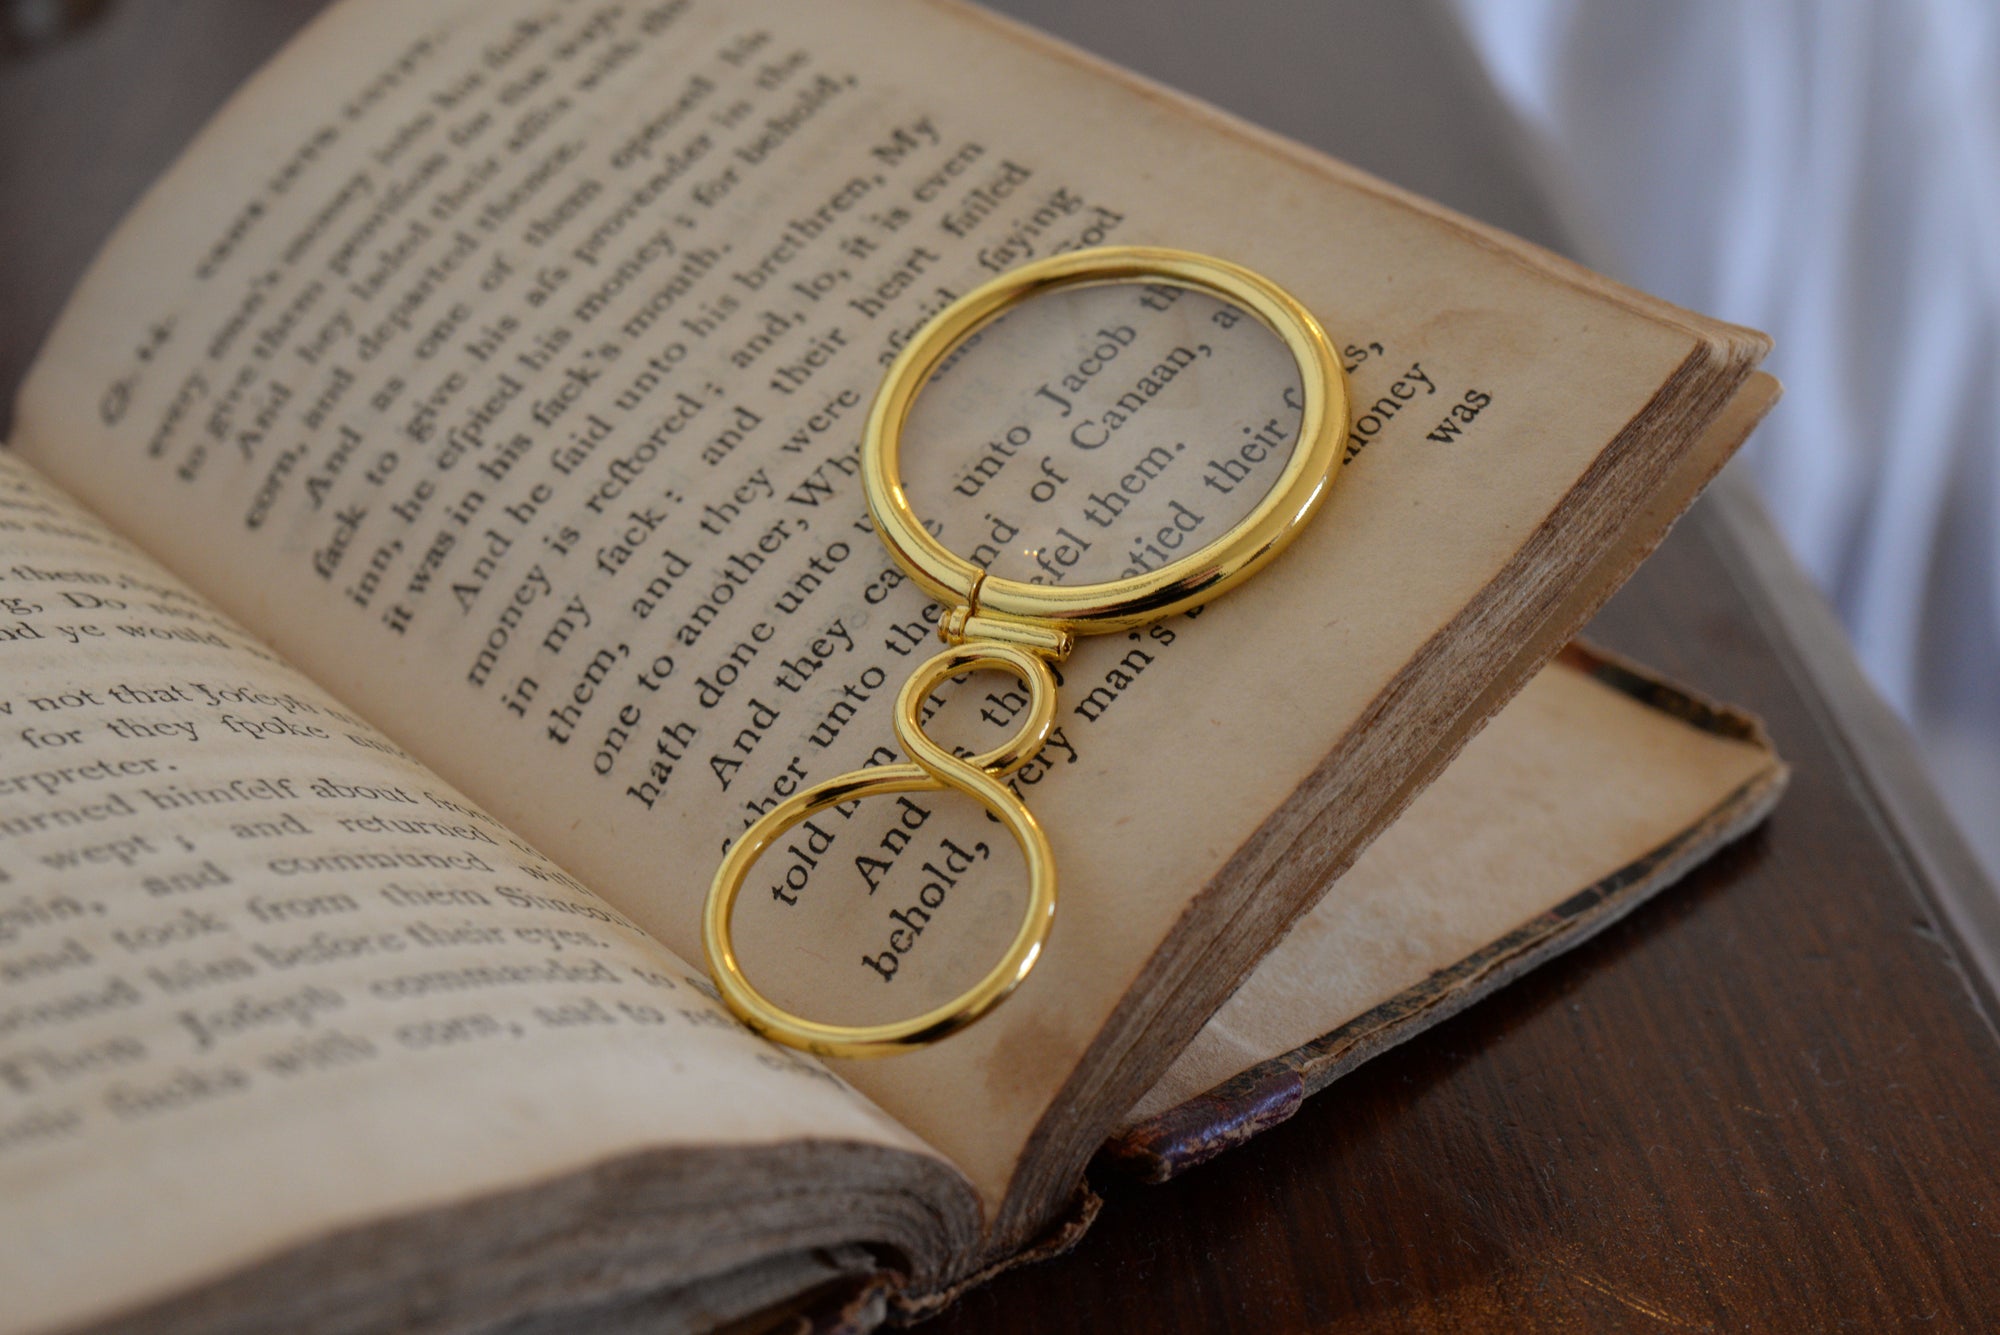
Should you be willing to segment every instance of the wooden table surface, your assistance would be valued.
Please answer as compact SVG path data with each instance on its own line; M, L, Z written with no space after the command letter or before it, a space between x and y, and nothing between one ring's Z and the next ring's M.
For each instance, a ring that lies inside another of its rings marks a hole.
M1334 1085L1283 1126L1162 1188L1103 1184L1109 1202L1092 1232L1072 1254L1002 1276L925 1328L938 1334L994 1330L1361 1330L1413 1328L1980 1329L2000 1324L2000 1053L1991 988L1996 902L1919 776L1902 735L1863 686L1830 623L1744 494L1706 500L1595 624L1601 641L1764 717L1796 777L1769 825L1603 936ZM110 226L227 92L319 6L316 0L157 0L113 5L75 36L0 55L0 389L10 394L65 294Z

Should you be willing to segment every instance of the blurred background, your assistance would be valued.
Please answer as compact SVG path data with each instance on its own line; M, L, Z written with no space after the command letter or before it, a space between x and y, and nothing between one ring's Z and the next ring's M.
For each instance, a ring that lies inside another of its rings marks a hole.
M1733 468L1756 488L1806 570L1836 607L1873 682L1912 728L1940 790L1992 873L2000 875L2000 387L2000 10L1988 0L1678 0L1672 4L1528 0L988 0L989 6L1679 303L1772 332L1786 397ZM270 49L322 7L323 0L0 0L0 231L9 242L0 270L0 396L10 399L38 340L93 251L163 160L154 123L191 124L241 78L240 51ZM49 120L50 92L129 59L141 39L149 66L172 76ZM48 204L18 184L58 176L73 183L62 228L47 227ZM32 126L11 108L45 109Z

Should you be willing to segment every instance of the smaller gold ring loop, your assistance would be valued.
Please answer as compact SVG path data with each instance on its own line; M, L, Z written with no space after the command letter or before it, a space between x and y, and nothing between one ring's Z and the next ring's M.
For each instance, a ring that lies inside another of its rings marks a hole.
M1252 576L1283 548L1323 501L1339 470L1339 445L1347 431L1348 402L1344 378L1330 339L1310 311L1284 290L1250 269L1211 257L1162 247L1114 246L1061 254L1013 270L972 290L932 319L892 362L870 407L861 445L862 481L872 521L896 560L921 588L939 601L1083 635L1131 629L1207 601ZM945 547L922 526L901 483L900 439L918 394L942 361L977 329L1033 296L1068 288L1143 281L1162 282L1206 292L1247 310L1281 339L1299 366L1302 404L1299 437L1280 475L1260 503L1215 541L1152 572L1111 581L1073 586L1034 584L994 576Z
M913 672L899 692L893 726L909 757L935 776L943 765L957 760L921 731L921 706L932 690L951 677L988 668L1009 672L1031 689L1027 716L1012 737L999 747L963 759L963 765L1000 778L1013 774L1039 752L1053 726L1056 698L1053 676L1044 660L1015 646L986 641L975 641L939 652ZM1049 682L1046 692L1037 688L1043 678Z
M1044 832L1018 796L1000 781L1037 753L1053 724L1056 699L1054 676L1042 658L1008 644L980 643L950 648L925 661L897 695L894 729L914 763L881 766L842 775L793 795L760 818L728 851L710 889L703 920L703 948L708 969L726 1005L749 1026L771 1039L827 1057L878 1057L928 1044L978 1020L1014 990L1034 967L1053 924L1056 883L1053 855ZM874 1025L847 1025L809 1020L781 1007L749 982L733 944L733 909L752 865L790 828L829 808L867 797L955 788L976 799L1006 825L1022 852L1029 880L1029 899L1020 927L999 960L979 981L951 1000L911 1018ZM1030 704L1021 728L1002 746L961 761L923 732L921 709L928 694L947 678L983 667L1008 671L1029 687Z

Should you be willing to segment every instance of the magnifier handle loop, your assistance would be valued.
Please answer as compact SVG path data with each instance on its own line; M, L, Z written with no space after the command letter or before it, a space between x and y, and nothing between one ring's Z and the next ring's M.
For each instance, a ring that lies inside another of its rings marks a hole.
M843 774L799 792L761 817L729 850L712 884L703 923L704 955L724 1003L751 1028L775 1041L828 1057L886 1056L928 1044L976 1021L1012 992L1034 967L1054 921L1056 879L1052 849L1038 822L1005 778L1032 760L1044 746L1054 722L1057 686L1048 662L1054 651L993 639L978 639L951 646L917 667L898 694L892 726L910 763L872 767ZM804 1019L772 1001L748 982L735 949L732 920L734 904L754 863L790 829L824 810L868 797L950 789L970 795L1005 825L1022 851L1030 887L1022 922L1006 951L982 979L958 997L910 1019L877 1025L843 1025ZM1021 725L1002 747L960 758L924 732L923 713L927 699L946 679L977 670L1003 670L1021 681L1031 697Z

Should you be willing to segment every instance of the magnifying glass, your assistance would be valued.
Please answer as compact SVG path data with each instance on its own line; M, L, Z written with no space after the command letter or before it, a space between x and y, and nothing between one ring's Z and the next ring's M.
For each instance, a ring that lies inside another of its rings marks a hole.
M944 609L938 631L947 648L918 666L897 695L894 732L908 761L853 771L804 789L769 809L730 849L714 877L704 909L703 942L707 968L725 1004L752 1029L780 1043L831 1057L883 1056L933 1043L986 1015L1026 979L1043 952L1055 916L1058 877L1047 835L1005 779L1037 756L1054 724L1058 689L1050 666L1067 656L1078 636L1129 631L1205 603L1253 576L1276 556L1320 507L1339 473L1339 446L1349 419L1345 381L1329 337L1310 311L1271 280L1227 260L1166 248L1116 246L1062 254L1010 271L959 298L925 325L889 366L864 426L860 456L864 492L872 524L898 565ZM920 393L955 350L1006 312L1038 296L1069 289L1132 283L1158 284L1206 293L1250 314L1280 339L1298 368L1300 424L1291 452L1267 494L1215 540L1190 554L1117 579L1069 586L1005 579L951 550L925 528L905 489L901 465L903 433ZM1021 850L1029 885L1025 915L1000 959L970 988L918 1015L877 1024L844 1024L812 1020L780 1006L748 980L736 951L731 917L751 866L788 831L825 810L864 798L953 789L973 798L1007 828ZM1027 688L1029 700L1013 736L999 746L963 759L925 734L923 702L947 679L980 669L1007 672Z

